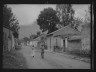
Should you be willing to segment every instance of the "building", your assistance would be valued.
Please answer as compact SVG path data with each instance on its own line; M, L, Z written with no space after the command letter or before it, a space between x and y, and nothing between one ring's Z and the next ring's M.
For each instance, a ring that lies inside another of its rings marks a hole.
M81 43L82 45L81 40L80 34L82 34L77 30L73 29L69 24L68 26L66 26L49 34L46 35L45 44L46 42L47 48L49 51L54 51L54 49L57 45L59 47L60 51L64 51L62 52L69 51L75 49L80 49L82 47Z
M31 45L35 47L37 47L37 45L38 41L36 40L32 40L30 41L30 45Z
M9 27L3 26L3 51L7 51L6 50L10 51L11 49L15 49L15 47L17 44L17 36L16 38L17 33L16 33L11 29Z
M47 50L51 51L55 51L56 46L57 47L60 48L56 51L66 52L67 51L71 52L69 51L81 52L83 50L87 50L85 49L89 50L90 53L90 25L89 24L85 24L85 26L84 24L82 29L80 26L79 30L77 30L73 28L69 25L59 29L60 30L57 30L49 34L45 34L41 35L37 38L34 40L37 40L37 46L39 49L40 45L41 39L43 36L45 43L46 47L47 45Z
M60 28L60 29L53 32L49 34L44 34L35 39L35 40L39 41L37 42L38 44L37 46L40 47L39 45L39 42L40 42L42 37L44 38L45 44L47 46L47 50L51 51L55 51L55 48L58 47L58 50L56 51L61 51L62 52L76 50L81 50L82 48L82 39L81 32L73 28L69 25L67 26L66 26L62 28Z

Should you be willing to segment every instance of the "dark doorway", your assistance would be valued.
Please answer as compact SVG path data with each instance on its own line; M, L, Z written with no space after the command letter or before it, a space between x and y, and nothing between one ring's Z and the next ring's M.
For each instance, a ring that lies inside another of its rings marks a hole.
M65 40L63 40L63 52L65 52Z

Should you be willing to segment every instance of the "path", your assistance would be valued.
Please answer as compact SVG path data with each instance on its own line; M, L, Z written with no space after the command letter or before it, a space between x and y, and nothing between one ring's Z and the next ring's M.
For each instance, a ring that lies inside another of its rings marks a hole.
M27 62L29 70L30 69L90 69L90 63L86 63L81 61L72 59L62 56L58 54L51 53L46 51L45 53L45 57L43 60L40 55L40 51L36 51L36 54L34 58L30 56L30 55L32 51L31 47L29 46L22 46L22 48L21 52L24 56Z

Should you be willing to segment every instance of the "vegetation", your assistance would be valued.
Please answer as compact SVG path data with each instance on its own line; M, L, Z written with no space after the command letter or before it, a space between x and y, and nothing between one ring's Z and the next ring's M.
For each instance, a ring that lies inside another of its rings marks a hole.
M30 36L30 40L32 40L38 37L37 36L36 34L31 34Z
M3 68L10 69L26 69L27 67L27 65L24 58L20 53L16 53L16 51L12 51L4 53L3 60Z
M54 51L57 52L61 52L62 50L62 48L58 46L54 46Z
M19 28L20 30L18 19L17 21L16 17L12 12L11 8L8 8L7 5L4 5L3 10L3 26L9 27L9 28L15 32L19 33L18 32Z
M23 40L26 42L30 40L28 37L24 37Z
M90 58L91 54L90 55L90 50L86 50L88 49L84 50L73 50L68 52L71 54L76 55L80 57L86 57Z
M41 33L39 30L37 33L37 37L38 37L42 34Z
M43 31L41 32L48 31L48 33L50 33L58 29L59 28L61 28L70 24L71 24L71 25L74 29L78 29L78 28L82 22L82 19L78 18L75 18L74 15L75 12L74 9L73 9L71 4L57 4L56 6L56 10L54 10L51 8L46 8L42 11L41 12L39 16L38 15L37 24L41 27L39 28Z
M56 25L57 24L59 23L59 19L56 14L56 11L51 8L46 8L42 11L41 12L38 17L37 22L37 24L41 27L39 28L43 31L41 32L48 31L48 33L50 33L56 30L57 30Z
M60 23L63 27L67 25L71 24L74 18L74 11L71 4L57 4L56 7L57 16L59 17L60 22L59 25Z
M71 25L74 29L78 30L78 28L81 24L82 23L83 23L82 19L78 18L74 18L74 20L73 20Z
M11 8L8 8L6 4L3 6L3 26L8 28L8 29L13 31L13 34L15 38L18 38L19 32L18 34L19 27L20 29L18 21L15 16L12 12ZM4 46L3 50L5 53L7 51L8 44L8 40L6 34L3 34L6 36L3 37L4 41ZM5 50L6 50L6 51L5 51Z
M21 54L16 52L15 50L11 49L11 51L9 51L7 50L8 46L8 39L6 33L3 38L4 39L3 48L3 68L8 68L6 69L11 68L19 69L22 68L26 68L25 65L26 67L24 59L21 55ZM5 4L3 8L3 26L8 28L9 29L13 31L13 34L15 38L18 38L19 32L18 31L20 27L19 28L19 23L16 17L12 12L11 8L8 8L6 4Z
M91 6L89 4L88 9L89 10L85 10L86 14L85 15L85 21L83 22L87 23L91 23Z

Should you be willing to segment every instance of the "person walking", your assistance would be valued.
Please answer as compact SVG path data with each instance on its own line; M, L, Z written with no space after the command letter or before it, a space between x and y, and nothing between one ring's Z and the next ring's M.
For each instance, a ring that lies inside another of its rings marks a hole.
M34 57L35 55L35 49L34 45L32 45L32 49L31 56Z
M41 58L44 58L44 53L45 45L43 41L41 44Z

